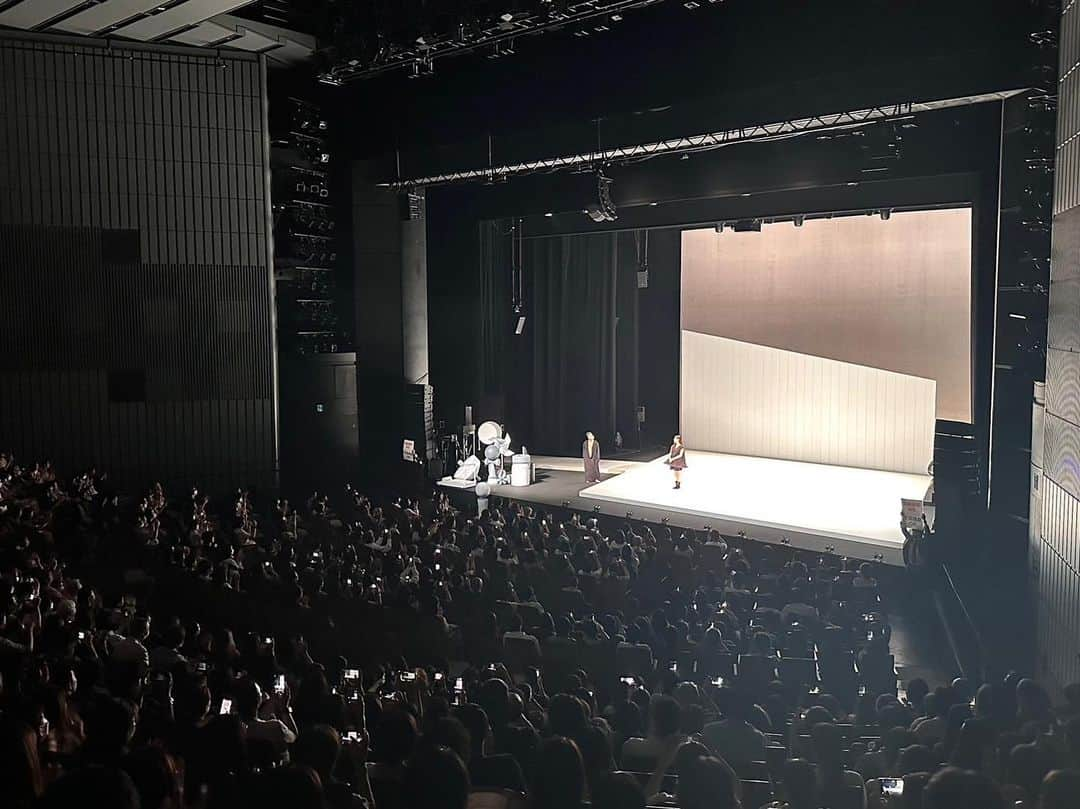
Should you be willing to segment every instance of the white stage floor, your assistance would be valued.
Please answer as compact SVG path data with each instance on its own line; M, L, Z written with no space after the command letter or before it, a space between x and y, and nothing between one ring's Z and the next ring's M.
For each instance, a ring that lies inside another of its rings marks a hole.
M731 535L741 531L754 539L902 565L901 498L922 499L932 479L927 476L704 452L689 451L681 489L673 490L673 474L661 459L631 466L623 473L582 490L579 496L592 500L624 504L640 519L654 519L665 512L702 517L702 522Z
M583 462L581 458L532 455L533 466L537 469L574 472L583 472ZM642 461L612 460L601 458L599 468L602 475L612 474L616 475L621 474L635 467L645 465Z

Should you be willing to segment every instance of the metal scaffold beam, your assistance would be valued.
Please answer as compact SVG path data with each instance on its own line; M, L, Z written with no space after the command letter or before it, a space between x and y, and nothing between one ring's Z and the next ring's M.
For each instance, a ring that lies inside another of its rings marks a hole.
M434 186L476 181L493 182L533 173L566 170L584 170L639 161L659 156L705 151L734 144L794 137L809 133L857 128L873 123L901 120L922 113L1002 100L1026 92L1025 88L938 100L919 102L904 102L762 124L758 124L634 145L626 145L574 154L410 178L400 178L380 185L399 189Z

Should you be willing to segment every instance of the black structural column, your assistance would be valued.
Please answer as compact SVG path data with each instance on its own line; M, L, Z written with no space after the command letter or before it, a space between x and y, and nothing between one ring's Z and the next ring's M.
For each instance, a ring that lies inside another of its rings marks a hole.
M410 438L417 442L417 451L423 455L429 427L417 411L417 403L430 402L430 389L420 388L428 383L428 344L426 236L422 194L402 194L376 186L374 166L358 161L352 171L353 250L360 474L370 481L396 481L402 471L402 439Z

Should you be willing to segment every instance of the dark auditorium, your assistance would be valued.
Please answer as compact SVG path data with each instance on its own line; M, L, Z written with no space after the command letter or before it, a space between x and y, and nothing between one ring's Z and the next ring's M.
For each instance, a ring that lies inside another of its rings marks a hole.
M1080 809L1080 3L1075 0L0 0L0 806L4 809Z

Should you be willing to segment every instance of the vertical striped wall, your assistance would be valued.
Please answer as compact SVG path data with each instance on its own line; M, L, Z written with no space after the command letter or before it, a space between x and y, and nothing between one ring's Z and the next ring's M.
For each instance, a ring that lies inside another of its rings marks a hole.
M1039 499L1042 508L1039 535L1029 554L1038 621L1039 675L1059 686L1080 679L1080 492L1080 286L1080 6L1073 0L1064 3L1060 33L1059 97L1052 243L1044 425Z
M936 383L932 380L715 336L683 329L681 361L680 430L685 444L692 449L924 475L933 456Z
M155 479L214 488L272 482L276 459L274 331L270 251L264 66L257 57L0 33L0 447L12 449L25 461L48 456L65 472L94 462L135 487Z

